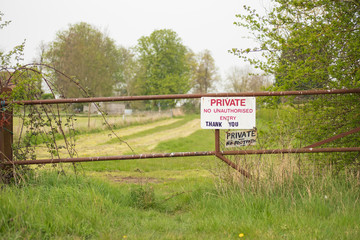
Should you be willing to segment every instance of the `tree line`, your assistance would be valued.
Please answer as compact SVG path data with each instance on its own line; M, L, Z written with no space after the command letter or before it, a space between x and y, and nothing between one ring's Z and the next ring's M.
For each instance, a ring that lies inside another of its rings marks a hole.
M154 30L150 35L139 38L135 46L127 48L118 45L108 35L97 28L85 22L76 24L69 25L68 29L58 32L54 41L47 44L41 44L38 61L52 66L57 70L53 73L56 84L67 97L81 97L81 91L67 80L67 76L71 76L79 85L84 86L95 96L132 95L149 95L195 93L207 93L211 91L216 91L217 86L225 83L228 91L240 91L259 90L268 80L261 77L257 79L249 75L249 70L234 67L230 69L225 82L221 80L214 58L208 48L196 54L189 48L183 44L182 40L175 31L168 29ZM175 100L167 100L148 104L147 108L172 107L176 104ZM251 86L249 79L253 82Z
M213 57L210 51L206 49L198 53L194 53L191 49L184 45L181 39L176 32L170 29L154 30L150 35L139 38L135 46L127 48L116 45L115 41L95 27L85 22L70 25L68 29L58 32L54 41L40 46L39 62L51 65L57 70L54 74L55 83L67 97L81 97L81 91L67 80L67 76L71 76L79 85L84 86L95 96L132 95L149 95L195 93L205 93L216 90L216 84L221 84L220 77ZM147 108L161 108L172 107L176 104L175 100L164 101L148 103ZM236 75L235 77L229 74L229 89L236 91L241 90L233 83L240 81L243 76ZM232 72L241 72L238 68Z

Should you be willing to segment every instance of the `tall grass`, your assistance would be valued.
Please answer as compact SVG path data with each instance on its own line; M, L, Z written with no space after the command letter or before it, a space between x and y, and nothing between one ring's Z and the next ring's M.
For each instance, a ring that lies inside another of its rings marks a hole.
M0 197L0 239L125 239L198 239L239 239L239 234L245 234L244 239L358 239L360 235L358 217L360 213L359 200L359 179L350 174L339 175L335 178L328 173L309 178L293 174L293 180L280 182L272 178L260 180L239 180L227 185L220 185L218 181L224 181L217 178L203 178L195 176L154 184L149 183L135 184L114 184L93 178L70 175L66 176L57 172L44 172L31 175L25 184L18 186L2 186Z
M360 174L349 167L341 172L334 171L331 165L320 165L308 154L289 155L227 156L249 172L254 177L247 179L214 157L175 158L112 162L84 164L84 175L74 175L68 171L66 175L56 171L30 171L28 175L24 175L24 183L20 185L2 185L0 192L0 239L7 239L241 239L320 239L360 239L359 217L360 213ZM264 110L258 124L260 140L264 142L259 147L269 147L294 146L299 143L290 133L295 125L276 128L267 124L274 116L283 117L292 113ZM199 130L187 137L162 142L155 148L155 152L184 151L205 151L214 149L214 135L212 131ZM115 177L120 180L130 176L137 181L131 183L124 181L114 181Z

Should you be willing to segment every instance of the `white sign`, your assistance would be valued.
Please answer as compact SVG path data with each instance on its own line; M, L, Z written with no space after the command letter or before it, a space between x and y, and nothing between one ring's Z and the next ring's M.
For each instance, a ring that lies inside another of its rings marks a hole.
M250 130L230 131L226 132L225 139L225 147L234 147L245 146L256 145L257 131L255 127L254 129Z
M256 117L256 101L255 97L201 97L201 127L204 129L252 129L255 127Z

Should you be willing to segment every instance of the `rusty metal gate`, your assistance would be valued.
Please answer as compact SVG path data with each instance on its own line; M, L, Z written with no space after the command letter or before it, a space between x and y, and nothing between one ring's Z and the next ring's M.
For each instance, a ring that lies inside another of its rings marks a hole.
M215 143L214 150L210 151L196 152L183 152L161 153L142 154L132 155L104 156L69 158L27 160L13 161L12 150L12 130L13 126L11 109L5 108L9 103L5 99L1 100L0 119L0 163L3 167L7 166L16 165L45 164L64 163L87 162L118 160L147 159L148 158L171 158L182 157L205 156L215 156L239 172L246 177L250 178L251 174L237 164L228 159L226 155L272 154L312 153L339 152L360 152L360 147L317 148L322 145L355 133L360 131L360 127L351 130L331 137L301 148L289 149L271 149L249 150L220 151L220 132L217 128L215 131ZM196 94L160 95L134 96L106 97L88 98L56 99L41 100L21 101L15 101L11 103L25 105L48 104L79 103L104 102L127 101L152 100L177 99L192 99L204 97L248 97L271 96L286 96L309 95L347 94L360 93L360 89L336 89L334 90L317 90L295 91L267 92L222 93Z

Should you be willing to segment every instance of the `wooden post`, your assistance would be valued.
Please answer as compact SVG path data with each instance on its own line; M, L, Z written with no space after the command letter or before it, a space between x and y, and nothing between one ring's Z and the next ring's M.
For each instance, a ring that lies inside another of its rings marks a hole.
M88 110L88 129L90 129L90 121L91 111L91 107L92 103L90 102L89 101Z
M12 110L5 107L6 96L5 99L0 99L0 153L0 162L11 161L13 160L12 143L13 145L13 121ZM10 95L12 90L9 88L3 88L1 94L6 92L6 95Z

